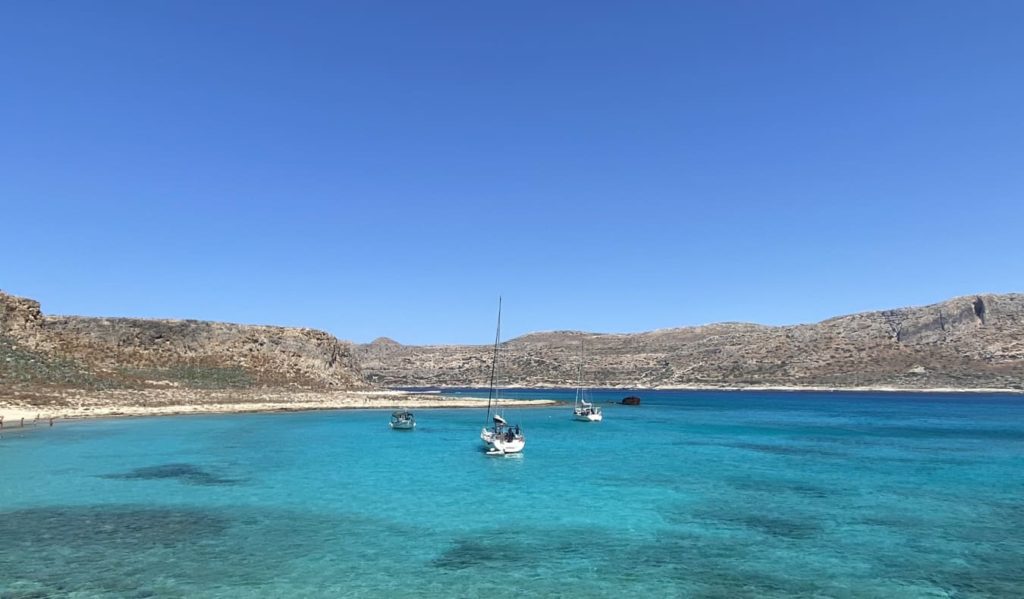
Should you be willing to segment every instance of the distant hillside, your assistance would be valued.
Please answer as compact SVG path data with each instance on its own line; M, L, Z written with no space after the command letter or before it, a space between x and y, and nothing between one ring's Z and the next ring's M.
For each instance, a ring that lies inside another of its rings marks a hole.
M575 386L580 340L586 340L586 380L593 386L651 387L678 386L819 386L842 387L890 386L908 388L1024 388L1024 294L965 296L934 305L848 315L813 324L777 327L731 323L630 334L566 332L534 333L504 343L503 381L508 384L530 386ZM393 386L485 385L490 368L490 346L405 346L382 340L356 347L363 372L372 383Z
M587 340L586 381L593 386L646 387L697 386L763 386L948 388L1024 388L1024 294L965 296L930 306L848 315L813 324L777 327L731 323L630 334L603 334L566 331L530 334L504 343L502 377L505 384L527 386L575 386L580 339ZM180 320L44 316L38 302L0 292L0 395L16 400L19 396L56 396L63 390L171 389L214 390L275 389L282 390L343 391L377 386L485 386L489 374L491 346L405 346L384 337L358 347L317 330Z
M355 358L352 345L323 332L310 329L244 325L186 320L161 320L43 316L38 302L0 292L0 391L9 394L58 392L63 389L149 389L153 388L222 389L269 388L315 390L342 390L368 388Z

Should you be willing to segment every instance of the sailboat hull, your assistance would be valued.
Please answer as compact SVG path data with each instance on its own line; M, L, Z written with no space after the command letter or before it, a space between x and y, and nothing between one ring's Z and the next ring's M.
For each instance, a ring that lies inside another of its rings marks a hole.
M497 455L513 454L521 452L525 446L525 437L521 435L515 435L510 438L505 433L496 433L490 429L484 428L481 432L480 438L488 454Z
M573 419L577 421L588 422L599 422L603 420L603 415L600 413L595 413L574 413Z

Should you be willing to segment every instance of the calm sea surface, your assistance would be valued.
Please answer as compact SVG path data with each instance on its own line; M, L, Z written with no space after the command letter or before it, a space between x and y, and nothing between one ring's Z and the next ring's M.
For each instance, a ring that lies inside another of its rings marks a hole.
M508 410L505 417L526 429L527 447L522 457L487 457L478 440L484 410L419 410L414 433L389 431L387 411L350 411L69 422L0 439L0 597L624 597L1024 597L1024 398L974 395L642 392L641 407L606 405L604 423L571 422L568 407ZM518 396L572 399L572 393L530 391ZM622 399L624 392L596 392L598 402Z

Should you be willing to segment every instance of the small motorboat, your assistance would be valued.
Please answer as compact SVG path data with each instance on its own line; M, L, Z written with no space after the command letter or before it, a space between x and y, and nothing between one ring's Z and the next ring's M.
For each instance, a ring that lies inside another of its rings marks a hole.
M400 410L392 413L389 425L393 430L413 430L416 425L414 416L409 410Z

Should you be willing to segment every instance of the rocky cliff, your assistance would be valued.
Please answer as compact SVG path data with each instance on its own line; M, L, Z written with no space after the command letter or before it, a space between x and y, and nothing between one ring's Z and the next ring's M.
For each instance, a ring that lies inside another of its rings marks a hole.
M632 387L703 386L793 386L939 388L1024 388L1024 294L964 296L934 305L848 315L813 324L774 327L749 324L731 323L630 334L600 334L568 331L530 334L503 344L503 382L527 386L575 386L581 339L586 341L586 379L589 385ZM391 386L446 386L485 385L489 374L491 346L404 346L386 338L356 347L363 372L371 382Z
M359 389L368 387L355 358L352 345L318 330L180 320L162 320L44 316L38 302L0 292L0 390L12 395L71 389L146 389L150 388L225 389L265 388L315 390Z
M731 323L630 334L604 334L567 331L530 334L503 344L502 379L506 384L529 386L575 386L581 339L587 344L586 382L593 386L644 387L699 386L794 386L938 388L1024 388L1024 294L966 296L929 306L848 315L813 324L777 327ZM37 395L69 390L196 389L352 390L376 386L486 386L491 362L491 346L405 346L385 337L357 347L316 330L193 321L44 316L37 301L0 293L0 396Z

